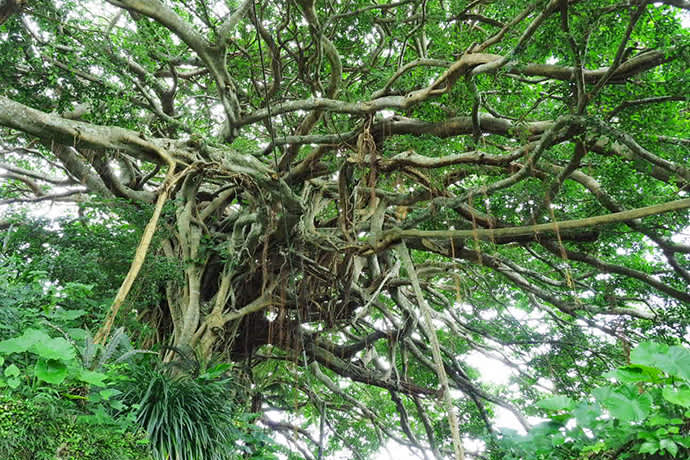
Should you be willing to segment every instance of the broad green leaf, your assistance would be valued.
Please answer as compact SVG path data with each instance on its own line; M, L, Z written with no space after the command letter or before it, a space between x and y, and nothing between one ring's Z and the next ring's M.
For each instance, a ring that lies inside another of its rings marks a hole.
M37 378L51 384L59 384L63 382L67 375L67 366L59 360L49 359L41 359L36 363L35 370L35 374Z
M674 436L674 438L673 438L676 443L681 445L686 448L690 448L690 437L686 436Z
M29 345L25 345L19 338L8 339L0 342L0 353L7 353L5 354L14 353L19 353L27 351Z
M651 409L652 399L648 393L636 394L628 391L625 395L622 389L615 389L611 387L603 387L594 389L592 393L600 404L601 404L610 412L612 416L624 422L643 421L649 414Z
M107 377L105 374L88 370L82 370L77 378L81 381L88 384L98 386L106 386L104 381Z
M18 367L16 365L12 364L11 363L4 371L4 375L7 377L16 377L20 375L20 371Z
M681 346L672 346L669 350L664 363L665 367L657 366L671 375L682 378L690 383L690 350L687 349Z
M34 329L27 329L21 336L5 340L0 343L0 353L20 353L28 351L36 343L46 341L52 339L49 335L42 331Z
M608 378L613 378L622 383L655 382L664 377L663 372L656 368L644 365L636 364L615 369L603 375Z
M631 351L630 360L632 364L643 364L652 367L656 367L659 357L665 354L668 350L668 345L651 342L642 342Z
M113 409L117 411L124 411L126 408L125 404L122 401L118 400L110 400L109 402L109 406Z
M669 347L668 345L649 342L643 342L631 352L631 362L656 368L662 370L670 375L682 378L690 382L690 350L680 346Z
M670 439L661 439L659 443L659 448L667 451L675 458L678 452L678 447L676 443Z
M597 405L589 404L585 402L579 404L572 412L576 419L579 426L583 427L587 427L591 426L594 421L601 415L601 408Z
M107 389L99 391L99 394L103 400L107 400L111 398L111 397L121 393L119 390L115 389Z
M28 351L36 354L41 358L67 361L75 358L75 351L71 344L63 338L52 338L44 331L33 329L27 329L21 336L0 342L0 353L19 353Z
M13 389L14 389L18 388L21 383L21 380L17 377L12 377L7 380L7 386L8 386Z
M543 399L537 402L536 406L544 409L550 411L571 410L575 405L574 401L570 398L565 396L558 395L549 398Z
M640 447L638 451L640 453L647 453L651 454L656 453L659 449L659 445L657 442L649 441L644 443L640 446Z
M71 321L80 318L88 313L84 310L72 310L60 308L54 310L52 315L54 319L62 321Z
M680 388L676 388L669 386L664 386L662 390L662 395L664 399L674 404L682 406L686 408L690 408L690 388L686 387Z
M63 338L50 338L49 340L35 344L29 349L42 358L49 359L67 361L73 360L75 357L75 351L72 345L68 341Z
M670 421L668 418L658 415L652 415L647 422L647 425L653 427L655 426L666 425L670 423Z

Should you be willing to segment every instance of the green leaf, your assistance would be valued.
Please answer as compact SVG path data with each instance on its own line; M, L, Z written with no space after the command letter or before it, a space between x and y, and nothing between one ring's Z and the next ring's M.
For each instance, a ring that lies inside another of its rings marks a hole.
M668 452L675 458L678 452L678 447L675 442L669 439L661 439L659 443L660 448L667 451Z
M21 384L21 380L17 377L12 377L7 380L7 384L10 388L15 389Z
M660 356L665 355L668 350L668 345L651 342L642 342L631 351L630 358L631 363L647 365L651 367L655 367Z
M690 448L690 437L684 436L674 436L674 440L676 443L681 445L686 448Z
M107 400L111 398L111 397L121 393L122 392L116 389L107 389L99 391L99 394L103 400Z
M69 310L61 308L54 310L52 315L54 319L67 322L77 319L87 314L86 310Z
M543 399L537 402L536 406L544 409L550 411L570 410L574 408L575 402L571 398L564 396L557 395L549 398Z
M663 428L659 428L653 432L657 438L665 437L664 436L668 434L668 430L662 427Z
M594 390L592 393L599 403L603 405L611 414L614 417L624 422L643 421L649 414L651 409L652 399L648 393L637 394L624 387L620 389L614 389L611 387L602 387Z
M41 359L36 363L35 370L35 374L37 378L51 384L59 384L63 382L67 375L67 366L59 360L51 359Z
M7 377L16 377L20 375L20 371L18 367L16 365L12 364L11 365L7 367L4 371L4 375Z
M657 366L671 375L682 378L689 382L690 382L690 350L687 349L681 346L674 346L669 349L666 362L664 362L665 367Z
M655 427L654 426L666 425L670 423L670 421L668 418L658 415L652 415L649 419L647 423L648 427L649 426Z
M672 403L686 408L690 408L690 388L685 387L681 388L676 388L669 386L664 386L662 390L662 395L664 399Z
M105 374L88 370L82 370L79 374L77 378L81 381L88 384L98 386L106 386L104 381L107 377Z
M586 403L580 403L572 412L576 418L578 426L586 427L590 427L594 422L601 414L601 408L597 405L590 404L585 402Z
M603 375L608 378L613 378L622 383L655 382L664 377L664 374L658 368L636 364L615 369Z
M0 343L0 353L20 353L28 351L31 346L38 341L51 339L50 337L42 331L27 328L21 336L5 340Z
M54 359L66 361L71 360L75 358L75 351L71 344L63 338L52 338L45 332L41 330L31 329L26 329L21 336L0 342L0 353L20 353L29 351L44 359Z
M37 343L36 343L29 349L43 359L69 361L75 359L75 351L72 345L68 341L63 338L49 338L49 340Z
M640 447L638 451L640 453L647 453L651 454L655 453L659 450L659 446L657 442L648 441L648 442L643 443Z
M650 342L643 342L634 349L631 353L631 362L656 368L662 370L670 375L682 378L690 383L690 350L680 346L667 347L667 345Z

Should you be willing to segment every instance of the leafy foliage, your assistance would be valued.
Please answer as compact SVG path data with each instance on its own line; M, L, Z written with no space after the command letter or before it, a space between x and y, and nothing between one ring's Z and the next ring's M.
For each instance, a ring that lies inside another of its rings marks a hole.
M124 382L121 398L126 406L135 408L136 421L148 434L155 459L221 460L238 458L269 459L278 458L269 454L275 450L271 440L251 425L251 414L243 414L233 400L232 382L225 375L229 365L218 365L195 377L169 366L159 367L146 364L134 367L130 374L131 380Z
M105 458L116 460L150 460L147 443L142 433L127 431L122 432L115 429L109 424L93 423L91 419L80 417L75 407L64 401L58 401L46 395L32 398L24 398L15 393L11 395L3 394L0 398L0 457L9 460L101 460Z
M512 433L503 437L502 453L504 459L521 459L525 458L542 459L595 459L686 458L690 453L690 375L688 371L687 362L690 357L690 349L679 346L672 346L651 342L643 342L632 351L629 365L617 368L606 375L609 379L616 380L614 384L598 387L593 390L590 398L577 401L565 396L555 396L539 401L536 405L547 413L548 420L533 428L527 436L520 437Z

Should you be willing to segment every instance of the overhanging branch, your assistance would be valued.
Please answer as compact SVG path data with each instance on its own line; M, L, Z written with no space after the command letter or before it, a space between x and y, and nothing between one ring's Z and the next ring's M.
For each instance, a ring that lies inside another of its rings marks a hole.
M643 217L690 208L690 199L682 199L669 202L611 214L579 219L541 224L516 227L508 227L493 229L451 230L418 230L414 229L404 230L397 228L385 231L379 234L370 234L368 245L360 246L364 253L374 253L386 248L397 241L412 239L473 239L487 241L492 241L499 239L518 238L528 236L536 236L543 233L556 233L562 230L570 230L622 222Z

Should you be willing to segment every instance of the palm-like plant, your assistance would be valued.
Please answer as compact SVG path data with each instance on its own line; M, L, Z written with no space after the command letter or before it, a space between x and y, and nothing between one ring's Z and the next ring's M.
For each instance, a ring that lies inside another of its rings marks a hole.
M204 375L196 377L175 370L175 368L156 366L139 366L133 369L133 379L128 382L123 394L124 402L137 408L137 420L141 427L147 431L155 460L223 460L237 457L245 443L237 443L242 434L234 424L235 411L231 395L232 390L228 380L211 379Z

